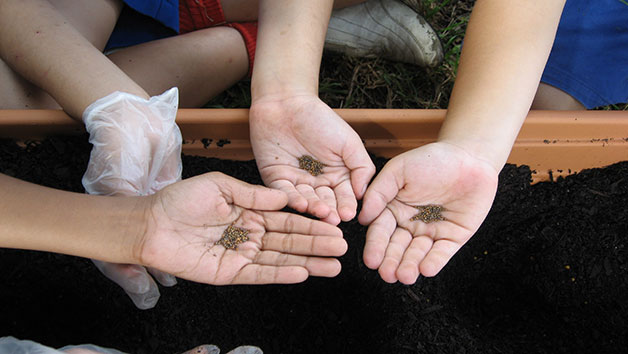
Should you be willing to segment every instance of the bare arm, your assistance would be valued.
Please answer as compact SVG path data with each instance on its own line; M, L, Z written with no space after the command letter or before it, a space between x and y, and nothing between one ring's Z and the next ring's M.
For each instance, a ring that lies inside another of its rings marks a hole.
M479 228L490 210L497 188L498 173L505 163L513 143L530 107L551 47L565 0L535 0L525 1L503 0L478 0L475 5L465 39L459 70L446 119L437 142L400 154L389 161L367 189L359 221L369 225L363 258L367 266L378 271L386 282L414 283L419 275L435 276ZM417 210L432 205L442 219L433 223L416 221Z
M305 94L318 95L318 77L326 30L332 10L333 0L314 1L306 0L261 0L259 12L259 28L255 68L252 80L252 99L276 95L293 95L301 92Z
M73 117L81 117L84 110L91 103L115 91L124 91L145 98L149 97L147 93L110 61L83 36L46 0L7 0L0 2L0 57L14 70L25 78L46 91Z
M133 256L134 244L143 232L146 205L145 198L102 197L56 190L29 183L1 174L0 176L0 247L40 250L93 258L105 261L124 263L137 263L137 257Z
M331 13L333 1L287 0L261 0L260 5L258 43L251 88L252 100L250 116L251 142L261 176L267 186L284 191L289 197L289 206L301 212L307 212L332 224L350 220L356 215L357 199L361 199L368 182L374 174L375 169L357 133L318 97L318 77L326 30ZM311 175L299 167L299 158L309 155L326 166L320 175Z
M445 123L441 130L439 140L457 145L474 155L484 158L499 172L505 163L515 139L531 105L552 45L565 0L533 0L529 1L477 0L468 27L458 72Z
M60 191L28 183L0 174L0 247L41 250L92 258L104 261L145 265L186 279L210 284L261 283L293 283L303 281L309 276L333 277L340 272L340 263L334 258L345 253L348 248L340 229L320 221L278 211L286 205L287 197L282 192L245 183L223 174L214 172L187 179L170 185L151 196L135 197L112 197L96 196ZM239 247L229 248L222 242L228 225L232 225L245 233L246 238Z

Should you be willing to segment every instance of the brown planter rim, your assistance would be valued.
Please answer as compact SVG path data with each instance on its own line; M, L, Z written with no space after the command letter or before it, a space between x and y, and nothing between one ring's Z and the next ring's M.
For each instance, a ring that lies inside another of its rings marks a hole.
M628 160L628 111L531 111L523 125L508 159L508 163L531 166L533 182L550 180L589 168L603 167L621 161ZM368 150L379 156L392 157L400 153L436 140L438 132L446 114L446 110L415 109L336 109L337 113L351 125L362 138ZM183 153L188 154L238 160L248 160L253 158L249 138L248 109L180 109L176 118L183 135ZM0 110L0 137L21 140L38 140L52 135L85 133L83 125L60 110Z

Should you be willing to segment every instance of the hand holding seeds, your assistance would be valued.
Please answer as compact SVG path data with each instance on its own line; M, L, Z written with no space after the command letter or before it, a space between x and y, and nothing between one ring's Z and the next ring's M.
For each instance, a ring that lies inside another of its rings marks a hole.
M300 212L306 212L334 225L342 221L351 220L356 214L357 200L361 198L375 170L373 163L367 153L359 136L350 126L331 109L315 96L299 96L281 100L260 100L253 102L250 114L251 140L258 167L263 181L267 186L284 191L289 197L288 206Z
M220 173L209 173L173 184L153 196L147 219L145 237L137 242L137 251L141 263L189 280L216 285L239 284L295 283L304 281L308 276L334 277L340 270L340 263L334 258L346 253L347 245L339 228L332 225L293 214L278 211L287 204L287 196L283 192L260 186L250 185Z
M397 156L389 161L367 189L359 218L360 224L369 225L363 258L369 268L378 270L383 280L392 283L399 281L405 284L414 284L419 276L435 276L477 230L488 213L496 192L497 180L497 171L487 163L477 159L458 147L440 142L423 146Z

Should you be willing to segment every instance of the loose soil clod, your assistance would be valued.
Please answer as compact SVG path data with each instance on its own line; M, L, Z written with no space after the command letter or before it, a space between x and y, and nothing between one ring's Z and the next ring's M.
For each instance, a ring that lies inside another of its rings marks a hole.
M299 164L299 168L307 171L313 176L317 176L323 173L323 169L326 165L308 155L304 155L298 158Z
M415 221L419 220L425 223L430 223L432 222L445 220L441 213L445 209L441 205L437 205L429 204L431 205L417 206L414 207L420 211L417 214L410 218L411 221Z
M234 250L237 249L238 245L249 240L248 235L250 231L246 229L237 227L232 224L223 232L222 238L214 243L217 245L223 245L226 249L230 249Z

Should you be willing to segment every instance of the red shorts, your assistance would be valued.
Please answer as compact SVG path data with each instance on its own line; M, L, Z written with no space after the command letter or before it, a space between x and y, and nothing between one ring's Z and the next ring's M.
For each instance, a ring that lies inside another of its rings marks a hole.
M249 57L249 75L251 75L253 66L257 33L257 22L235 23L227 23L219 0L179 0L179 33L182 34L198 30L221 25L226 25L238 30L243 37Z
M222 9L221 5L219 0L179 0L179 33L182 34L205 28L226 24L225 18Z

